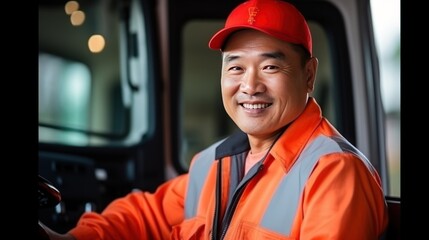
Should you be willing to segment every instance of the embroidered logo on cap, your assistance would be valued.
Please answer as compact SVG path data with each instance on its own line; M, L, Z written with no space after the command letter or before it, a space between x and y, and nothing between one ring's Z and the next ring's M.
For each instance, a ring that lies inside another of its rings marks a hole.
M255 19L256 16L259 11L260 10L256 7L249 7L248 10L249 15L248 22L248 23L252 25L256 20Z

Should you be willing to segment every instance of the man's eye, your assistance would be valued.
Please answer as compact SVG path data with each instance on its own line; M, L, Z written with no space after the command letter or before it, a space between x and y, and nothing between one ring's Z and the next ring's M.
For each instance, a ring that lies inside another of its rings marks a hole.
M242 68L237 66L235 66L230 68L229 67L229 71L238 71L242 70Z
M262 69L267 70L274 70L278 69L278 67L273 65L270 65L266 66Z
M278 66L274 65L268 65L264 67L263 67L262 71L266 72L267 73L274 73L278 72L280 68Z

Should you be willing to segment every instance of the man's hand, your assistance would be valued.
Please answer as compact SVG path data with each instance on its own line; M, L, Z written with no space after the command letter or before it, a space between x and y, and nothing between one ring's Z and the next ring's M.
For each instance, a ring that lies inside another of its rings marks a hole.
M39 233L39 237L44 240L77 240L72 235L65 233L67 234L60 234L54 231L39 221L39 228L40 226ZM44 233L43 231L44 229Z

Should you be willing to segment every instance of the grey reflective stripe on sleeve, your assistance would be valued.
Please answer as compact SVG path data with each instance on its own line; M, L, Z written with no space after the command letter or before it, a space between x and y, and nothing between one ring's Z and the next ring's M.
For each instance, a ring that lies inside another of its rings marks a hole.
M363 162L371 172L374 176L376 174L376 170L369 160L370 159L367 159L365 155L361 152L354 146L344 139L339 136L335 136L334 135L333 140L337 142L343 150L344 151L350 152L354 154L364 161Z
M200 195L204 183L210 169L212 165L215 160L215 153L217 146L224 140L222 140L212 145L208 148L201 152L199 157L194 162L189 172L189 179L188 186L185 203L185 219L193 218L196 214L197 209Z
M322 136L315 139L310 145L305 148L288 174L285 175L272 198L262 219L261 226L286 236L290 235L292 225L303 189L306 184L307 180L315 165L321 156L334 152L340 152L342 151L337 142L325 136Z

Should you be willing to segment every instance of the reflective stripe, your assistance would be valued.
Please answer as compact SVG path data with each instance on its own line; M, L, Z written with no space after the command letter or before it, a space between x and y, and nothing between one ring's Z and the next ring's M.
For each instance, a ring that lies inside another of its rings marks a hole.
M300 156L290 170L289 173L284 176L268 206L261 222L261 226L284 235L286 236L290 235L292 225L303 189L306 184L308 178L318 160L324 155L335 152L340 152L342 151L337 143L332 139L325 136L320 136L313 141L310 145L305 148Z
M337 152L351 152L357 155L367 164L370 169L374 169L369 162L361 153L342 137L333 137L319 136L305 148L289 172L283 178L279 184L277 189L268 205L261 221L261 227L265 228L286 236L290 235L290 233L302 192L311 173L318 160L324 155ZM188 219L196 216L200 195L209 171L215 159L215 154L217 146L225 140L221 140L200 153L200 156L194 162L190 170L188 188L185 204L185 218Z
M215 160L215 153L217 146L224 140L221 140L211 146L200 153L200 156L194 162L190 170L188 188L186 196L185 205L185 219L193 218L196 214L198 206L200 194L206 179L209 171L212 165Z
M371 172L373 175L377 175L376 170L375 168L362 152L359 151L356 147L349 143L346 139L342 138L339 136L335 136L331 138L338 143L343 151L352 153L354 154L363 161L363 162Z

